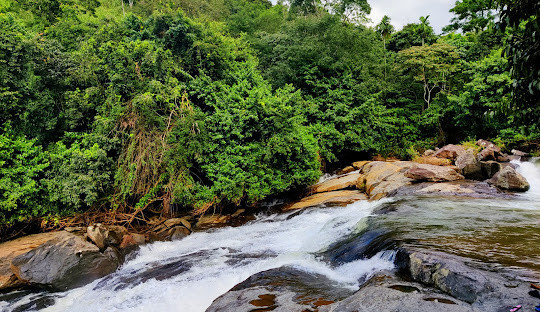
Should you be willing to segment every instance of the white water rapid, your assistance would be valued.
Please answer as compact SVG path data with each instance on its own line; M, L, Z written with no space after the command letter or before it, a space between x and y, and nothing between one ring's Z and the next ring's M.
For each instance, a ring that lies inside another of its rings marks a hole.
M86 286L63 293L53 295L55 302L43 311L179 311L192 312L203 311L218 297L240 282L258 272L287 265L307 271L322 274L346 287L357 289L359 278L381 270L393 268L392 252L380 253L371 259L354 261L338 267L331 267L313 254L348 235L365 227L364 219L369 216L378 203L362 201L344 207L312 209L299 214L294 213L264 216L241 227L231 227L195 233L179 241L155 243L142 247L135 258L127 262L115 273ZM40 294L26 296L8 308L0 302L0 310L13 309L26 304Z

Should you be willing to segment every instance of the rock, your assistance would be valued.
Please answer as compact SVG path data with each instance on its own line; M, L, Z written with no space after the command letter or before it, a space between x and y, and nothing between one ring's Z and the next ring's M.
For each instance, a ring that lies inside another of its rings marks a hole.
M358 161L356 162L355 162L351 165L357 170L362 170L362 168L367 164L371 162L369 161Z
M529 155L530 154L514 149L512 149L511 152L514 156L524 157L528 157Z
M490 179L489 183L494 185L504 190L517 191L523 192L529 190L530 186L526 179L513 168L510 166L505 166Z
M227 312L231 311L244 312L269 311L280 312L303 311L318 311L322 308L353 294L351 289L341 287L335 282L323 275L307 272L290 267L280 267L255 274L235 286L227 292L213 301L206 312Z
M533 308L536 301L527 295L527 283L518 280L514 280L499 274L474 268L472 260L449 254L410 247L406 247L399 250L395 261L397 267L414 281L433 287L459 300L472 304L472 307L481 311L507 311L512 307L519 304Z
M14 258L11 263L11 268L19 280L35 285L40 286L51 287L57 290L65 290L81 286L115 271L121 262L118 252L113 248L107 248L104 253L100 252L98 247L88 242L81 237L67 232L61 232L58 236L34 249L29 251Z
M131 233L124 235L120 245L119 246L120 249L131 249L144 244L146 243L146 239L145 235L141 234L134 233Z
M18 256L26 253L37 247L62 235L61 232L51 232L47 233L43 233L26 236L0 244L0 290L20 286L25 283L17 278L12 271L10 265L13 259Z
M498 162L494 161L480 161L481 166L482 174L485 179L489 179L493 177L501 168L501 166Z
M407 177L402 172L398 172L387 177L382 181L372 188L370 192L369 191L370 200L377 200L389 196L393 195L396 190L406 185L409 185L413 180Z
M326 311L337 312L362 312L383 311L426 312L440 311L449 312L473 312L478 311L469 304L459 300L433 289L428 288L420 284L399 279L391 272L385 272L383 271L375 275L354 294L347 298L330 306Z
M480 163L476 158L472 150L468 149L465 153L463 153L456 158L455 164L459 169L462 175L466 177L466 178L480 180L483 178L482 171L482 167Z
M485 149L484 149L478 153L478 160L483 161L487 161L491 160L494 161L496 160L495 151L492 149L487 148Z
M108 246L118 246L122 241L124 235L128 232L126 228L122 226L104 225L99 223L94 225L88 226L87 231L87 235L90 240L101 250L105 250Z
M341 175L346 174L352 172L356 170L358 170L353 167L354 166L348 166L340 170L338 174Z
M295 203L288 205L283 208L283 211L287 211L322 205L329 206L343 206L354 202L360 200L365 200L367 199L366 195L359 191L355 190L347 190L343 191L334 191L330 192L320 193L306 197Z
M497 156L497 161L500 162L508 162L510 161L510 157L506 154L501 154Z
M425 151L423 155L426 156L431 156L435 154L435 151L430 149L429 149Z
M453 160L455 159L461 154L465 152L465 150L462 146L450 144L438 149L433 156L440 158L444 158Z
M344 176L322 182L311 187L311 193L319 193L332 191L351 188L355 188L358 180L361 178L363 179L363 175L359 173L353 173Z
M387 178L392 175L398 172L402 169L401 167L391 163L385 162L372 162L365 165L361 171L361 172L365 174L365 187L366 193L371 194L372 190L379 184Z
M450 160L445 158L440 158L432 156L423 156L414 159L414 162L422 164L427 164L439 166L447 166L452 164Z
M171 229L170 232L170 238L172 241L176 240L180 240L190 235L191 232L186 227L182 226L178 226L176 227Z
M426 182L403 186L394 192L394 196L424 196L428 195L435 196L452 196L459 197L482 198L510 198L514 196L511 194L505 193L485 182L478 182L470 180L457 180L459 181L447 182Z
M405 172L405 176L414 180L423 181L431 181L435 182L442 181L453 181L457 180L464 179L464 177L451 168L447 167L436 166L424 164L419 164L411 169L409 169Z
M191 224L184 218L170 218L172 219L168 219L163 223L167 228L171 228L174 227L178 225L182 225L183 226L189 230L191 230Z
M200 217L196 225L197 228L207 228L217 226L215 225L223 226L230 220L230 216L224 215L215 214L213 215L205 215Z
M491 142L486 140L481 139L476 142L476 144L479 146L485 149L489 149L494 151L495 153L499 153L501 152L501 148L495 144Z

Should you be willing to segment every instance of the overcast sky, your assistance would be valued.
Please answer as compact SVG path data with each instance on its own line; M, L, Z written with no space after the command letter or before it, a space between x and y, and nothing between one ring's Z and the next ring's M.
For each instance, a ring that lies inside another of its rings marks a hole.
M374 25L378 24L384 15L388 15L391 19L392 24L396 30L400 30L405 25L409 23L414 23L418 22L420 16L430 15L429 21L437 34L440 34L442 27L448 25L450 20L454 15L448 11L455 5L455 0L367 0L372 9L369 17L372 21Z

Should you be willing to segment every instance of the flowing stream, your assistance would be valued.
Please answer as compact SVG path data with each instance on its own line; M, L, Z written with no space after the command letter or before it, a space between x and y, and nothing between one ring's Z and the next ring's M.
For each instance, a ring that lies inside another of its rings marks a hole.
M344 287L358 289L360 280L381 270L393 268L393 252L380 252L370 259L356 260L336 267L329 264L317 254L333 244L366 229L368 220L375 220L375 224L395 228L394 239L472 258L492 266L512 269L518 274L540 276L540 235L538 231L540 218L540 166L533 162L521 163L519 170L531 184L531 190L512 199L399 198L374 202L360 201L344 207L318 208L285 214L263 215L243 226L217 229L194 233L180 241L155 243L144 246L116 272L81 288L61 293L32 293L16 292L0 297L0 311L20 311L33 310L56 311L181 311L189 312L205 311L212 301L253 274L269 269L290 266L306 271L324 275ZM398 205L408 213L374 215L373 210L387 205Z

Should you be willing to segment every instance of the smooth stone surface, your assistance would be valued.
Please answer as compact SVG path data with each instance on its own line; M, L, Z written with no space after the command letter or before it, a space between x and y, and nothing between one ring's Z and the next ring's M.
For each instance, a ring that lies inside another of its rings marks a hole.
M354 202L360 200L366 200L367 196L363 193L359 191L355 190L347 190L343 191L335 191L315 194L302 199L299 201L289 205L285 206L282 210L287 211L293 210L322 205L331 206L346 205Z
M482 166L480 162L479 162L471 149L469 149L464 153L463 153L456 158L455 164L459 169L463 176L470 179L481 180L483 179Z
M128 232L126 228L122 226L108 225L104 225L99 223L87 227L87 235L90 240L101 250L105 250L108 246L118 246L122 241L124 235Z
M434 182L445 181L452 181L464 179L464 177L451 168L447 167L438 166L423 164L419 164L414 167L410 169L405 172L405 176L414 180L421 181L430 181Z
M465 148L459 145L456 145L450 144L441 148L434 153L433 156L441 158L451 159L452 160L456 159L459 155L465 152Z
M337 178L331 179L315 185L311 187L311 193L319 193L332 191L352 188L356 188L357 181L364 178L362 174L358 173L351 173Z
M81 286L115 271L121 262L118 252L111 248L107 248L104 253L101 253L98 247L79 236L66 232L59 232L59 235L38 247L16 257L12 260L11 268L19 280L38 286L50 287L56 290L65 290Z
M452 163L450 159L442 158L431 156L422 156L417 158L416 159L415 157L414 162L421 164L427 164L439 166L444 166L451 165Z

